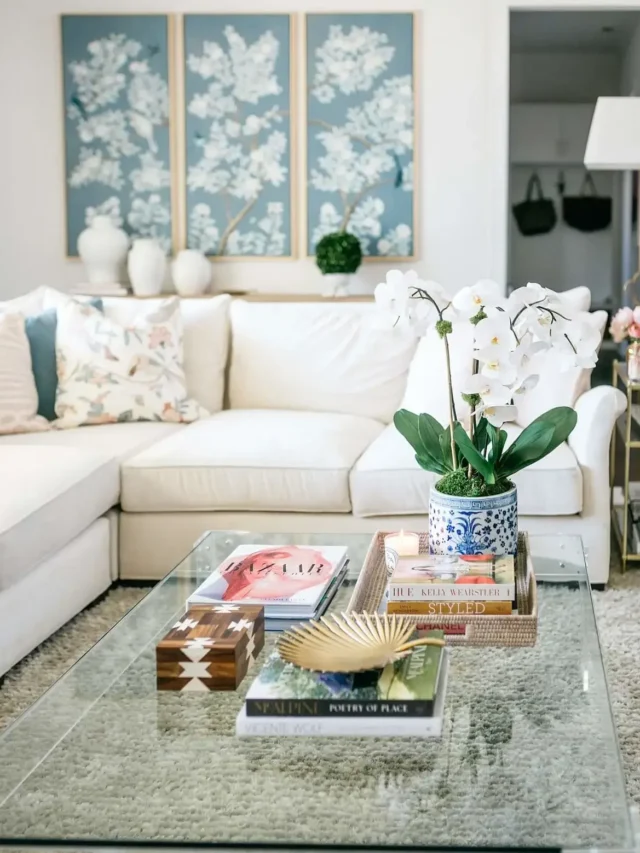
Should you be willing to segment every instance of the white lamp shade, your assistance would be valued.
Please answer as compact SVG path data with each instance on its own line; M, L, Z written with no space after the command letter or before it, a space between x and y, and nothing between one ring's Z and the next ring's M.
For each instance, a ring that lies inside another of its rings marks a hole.
M640 97L598 97L591 125L584 160L585 165L588 169L599 170L633 170L640 169Z

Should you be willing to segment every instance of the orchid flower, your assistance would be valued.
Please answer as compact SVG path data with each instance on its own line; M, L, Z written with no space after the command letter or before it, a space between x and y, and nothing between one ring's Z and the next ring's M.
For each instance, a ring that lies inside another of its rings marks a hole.
M567 437L575 425L576 415L571 407L558 407L536 419L549 427L547 444L537 424L524 429L503 457L506 435L501 426L518 415L515 401L538 384L542 358L553 359L554 369L587 368L594 366L600 339L600 329L593 315L572 310L552 291L532 282L516 290L506 299L502 298L499 286L495 282L483 280L462 289L451 300L439 283L421 280L416 273L391 270L375 291L376 304L387 313L393 325L422 336L434 329L442 339L446 358L446 374L449 391L449 427L448 431L429 413L415 414L401 409L394 418L396 426L414 448L419 465L440 474L458 470L458 447L467 462L469 478L482 477L488 486L502 480L549 452ZM468 321L473 327L472 372L461 387L463 399L471 406L472 413L467 432L457 418L453 389L449 338L453 321ZM618 313L611 324L617 340L636 332L640 340L640 311L627 310Z
M510 385L516 381L518 374L516 367L512 363L510 350L505 346L494 346L490 345L475 353L475 357L481 364L481 373L486 376L496 379L503 385Z
M453 306L460 318L469 319L485 309L494 307L501 302L501 295L499 286L495 281L483 279L479 281L474 285L465 287L456 293L452 301Z
M487 406L482 409L481 413L492 425L498 428L502 427L505 422L514 420L517 415L517 409L515 405L504 405L500 406Z
M510 404L511 396L511 390L500 382L495 378L480 374L476 374L469 376L462 387L462 392L467 395L477 395L480 399L482 406L497 406Z
M498 347L513 350L516 348L517 340L511 328L509 317L503 311L492 317L481 320L475 327L474 332L474 344L476 348L480 350L490 347Z

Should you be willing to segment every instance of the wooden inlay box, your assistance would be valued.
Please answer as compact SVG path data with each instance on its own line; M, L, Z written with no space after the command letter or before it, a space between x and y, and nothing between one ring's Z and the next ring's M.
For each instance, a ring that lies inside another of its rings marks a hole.
M262 606L222 603L218 605L194 607L178 620L156 648L157 674L157 686L159 690L192 691L235 690L246 675L251 660L259 654L264 645L264 610Z

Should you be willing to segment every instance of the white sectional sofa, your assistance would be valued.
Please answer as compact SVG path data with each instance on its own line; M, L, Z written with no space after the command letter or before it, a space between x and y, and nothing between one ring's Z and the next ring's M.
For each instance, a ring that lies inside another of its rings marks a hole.
M446 398L440 341L427 339L417 342L374 327L372 303L277 303L246 301L225 296L181 301L185 329L185 369L189 391L211 414L195 424L125 423L0 437L0 664L0 675L118 579L161 579L206 529L240 529L260 531L371 531L381 528L425 529L432 475L419 468L409 447L390 422L399 405L429 412L446 421ZM588 390L579 376L574 394L552 376L547 378L551 405L575 403L580 419L568 443L517 476L522 529L581 534L589 550L591 582L606 583L609 569L609 441L614 422L625 406L624 395L610 387ZM104 299L105 312L122 323L150 310L150 300ZM47 290L21 309L35 314L58 299ZM589 291L580 288L571 298L588 308Z

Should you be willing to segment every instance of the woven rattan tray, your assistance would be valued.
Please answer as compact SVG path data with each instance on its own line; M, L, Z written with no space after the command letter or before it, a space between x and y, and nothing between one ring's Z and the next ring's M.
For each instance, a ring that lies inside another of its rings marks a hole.
M449 626L458 626L461 633L447 634L447 643L477 646L494 646L515 647L532 646L536 644L538 615L536 582L533 572L526 533L520 533L518 539L518 553L516 559L516 584L518 611L517 615L423 615L407 616L422 628ZM388 581L384 549L384 538L388 533L378 531L374 535L357 583L347 609L348 612L379 612ZM428 534L420 532L420 553L428 553Z

